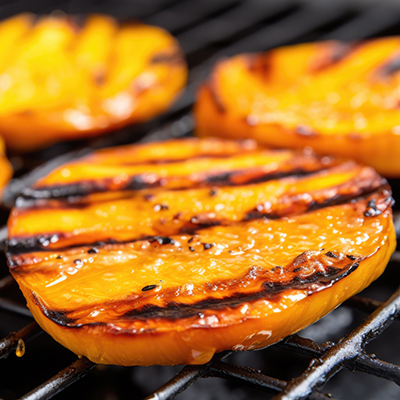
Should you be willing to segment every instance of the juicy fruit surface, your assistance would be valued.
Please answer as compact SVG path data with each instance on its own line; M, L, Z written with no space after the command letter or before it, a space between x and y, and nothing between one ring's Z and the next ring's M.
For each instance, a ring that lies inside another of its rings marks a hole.
M398 113L399 57L400 40L397 36L360 42L348 43L335 41L298 45L274 49L265 53L240 55L221 62L216 66L209 80L200 90L195 111L200 136L221 136L233 138L253 138L265 144L273 146L295 148L310 146L318 152L348 156L373 167L379 172L391 176L400 176L400 118Z
M269 150L258 147L252 141L234 142L213 139L190 139L103 150L62 166L41 180L18 200L9 220L8 262L33 314L41 326L66 347L97 362L130 365L206 363L217 350L261 348L299 330L324 315L346 299L361 290L382 273L396 243L392 221L390 187L372 168L331 157L320 157L309 151Z
M21 14L0 23L0 91L0 131L9 147L21 151L32 150L62 140L91 136L132 123L144 121L164 111L174 99L186 81L186 68L181 51L175 39L162 29L137 23L119 24L114 18L102 15L90 15L83 21L63 14L40 17L29 14Z
M10 179L12 176L12 169L11 165L8 160L5 153L4 142L0 136L0 172L1 170L0 177L0 194L4 187Z

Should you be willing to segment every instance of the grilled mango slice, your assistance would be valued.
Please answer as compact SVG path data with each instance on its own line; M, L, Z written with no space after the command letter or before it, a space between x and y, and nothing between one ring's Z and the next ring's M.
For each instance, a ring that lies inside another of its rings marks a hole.
M228 349L243 350L261 348L301 329L326 314L347 298L363 289L382 273L395 246L395 236L392 221L390 187L372 168L336 158L316 156L312 151L272 150L260 148L252 141L234 142L217 139L193 139L181 140L101 150L56 169L19 198L9 220L8 262L11 272L17 281L36 320L55 339L78 355L84 355L94 362L127 365L206 363L216 352Z
M321 154L334 154L354 158L358 161L374 167L378 172L391 177L400 177L400 115L398 111L400 99L400 37L391 37L362 42L348 43L334 41L297 45L275 49L264 53L238 55L217 64L209 80L200 89L195 110L199 136L218 136L234 138L253 138L264 144L275 147L298 148L309 146Z
M0 23L0 134L4 136L8 147L22 151L33 150L58 141L93 136L133 123L144 121L164 111L172 102L185 83L187 72L181 51L176 40L162 29L137 23L120 24L113 18L102 15L91 15L84 22L62 14L39 17L28 14L21 14Z

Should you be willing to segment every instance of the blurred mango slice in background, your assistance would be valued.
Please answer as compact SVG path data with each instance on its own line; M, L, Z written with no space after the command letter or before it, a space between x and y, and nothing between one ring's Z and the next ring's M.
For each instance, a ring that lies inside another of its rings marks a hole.
M208 82L201 87L195 109L198 135L203 136L219 136L231 138L253 138L266 145L287 148L300 148L309 146L319 153L342 155L372 166L380 173L392 177L400 177L400 115L399 111L400 97L400 37L391 37L358 42L347 42L332 41L297 45L279 48L263 53L238 55L217 64Z
M133 123L144 121L165 111L175 98L186 82L187 70L181 50L176 40L164 30L138 23L119 24L114 18L102 15L91 15L82 20L59 13L41 17L30 14L21 14L0 23L0 134L4 137L7 147L19 151L31 151L58 141L93 136Z

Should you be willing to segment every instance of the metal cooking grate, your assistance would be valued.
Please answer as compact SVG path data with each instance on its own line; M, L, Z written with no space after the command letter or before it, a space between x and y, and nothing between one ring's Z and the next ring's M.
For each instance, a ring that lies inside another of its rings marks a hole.
M400 33L400 8L394 4L353 3L337 1L319 1L205 0L196 3L189 0L137 0L133 3L126 0L115 3L105 0L100 2L93 0L83 3L76 0L65 2L44 1L33 3L27 0L8 1L0 6L0 19L21 11L48 12L54 9L62 9L69 13L104 12L113 14L122 19L139 18L145 22L165 27L177 36L186 54L191 71L187 91L168 114L140 127L124 129L109 137L57 146L21 160L14 156L13 160L20 176L11 183L3 199L3 206L10 207L19 192L55 166L90 149L135 141L148 141L190 135L194 126L189 111L193 102L197 83L207 75L211 66L218 58L245 51L257 51L292 43L333 38L344 39L358 39L371 36ZM364 347L383 332L400 313L400 289L393 288L393 282L399 282L400 251L393 256L385 276L367 290L377 298L393 293L385 303L363 297L354 297L334 313L331 321L341 312L342 323L336 319L339 329L331 328L320 337L338 337L335 344L329 341L319 345L314 341L294 335L262 352L253 353L275 365L264 368L279 376L293 364L304 370L310 357L311 362L304 372L290 370L292 375L283 373L289 382L268 376L255 369L229 364L224 360L233 352L218 353L210 363L202 366L187 366L147 398L158 399L172 398L203 377L219 377L234 382L227 393L234 399L252 396L261 398L259 392L243 392L242 387L247 386L275 394L274 399L326 399L330 396L317 390L334 375L342 369L361 371L400 384L400 367L392 363L388 363L366 353ZM0 363L0 396L7 400L18 397L54 374L59 365L66 365L73 355L49 339L33 321L20 330L9 334L0 343L0 358L5 358L16 350L21 350L22 344L34 339L36 344L27 344L28 352L21 361L13 357ZM131 382L132 372L150 381L150 374L166 375L158 369L106 367L99 366L86 378L87 384L76 383L78 398L122 399L139 397L151 391L151 383L143 389L143 385L134 386ZM0 333L4 335L25 325L30 313L25 307L14 282L8 273L3 255L0 264L0 316L1 320ZM21 398L31 400L48 399L85 375L96 366L85 358L80 358L56 375ZM389 388L379 380L380 386L368 398L399 398L400 390L392 384ZM348 387L339 390L335 382L334 392L352 395L358 392L365 398L359 382L366 382L367 375L362 374L362 380L353 379L354 392ZM342 318L350 313L355 320L352 332L340 340L342 332L350 330ZM364 323L358 313L352 314L351 308L372 313ZM384 338L391 343L391 352L396 350L396 334ZM118 377L104 385L99 383L106 375ZM197 392L196 398L217 398L219 390L206 397ZM0 237L3 244L7 228L1 228ZM230 357L249 360L248 353ZM71 397L71 388L58 396ZM3 222L7 216L6 210L0 214ZM293 353L300 353L307 358L296 358ZM110 382L124 388L109 388ZM29 362L29 351L36 357ZM316 323L317 332L324 323ZM33 170L39 161L43 166ZM399 182L393 181L399 191ZM311 327L306 332L313 333Z

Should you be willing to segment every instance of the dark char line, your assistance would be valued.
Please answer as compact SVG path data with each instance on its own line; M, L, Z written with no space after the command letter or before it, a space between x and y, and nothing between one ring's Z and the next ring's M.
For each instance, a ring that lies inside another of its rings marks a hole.
M175 320L189 318L203 313L209 310L220 310L226 308L234 308L239 306L244 302L249 302L261 299L268 299L272 301L279 301L281 294L288 290L304 290L309 288L311 284L313 289L309 290L307 294L311 295L322 287L329 287L341 279L349 275L359 267L359 261L347 264L343 269L337 269L332 267L323 272L319 271L303 279L297 276L290 280L285 282L263 282L261 291L250 293L236 293L231 296L223 298L210 298L191 304L174 302L170 302L164 307L148 304L139 309L133 309L127 312L120 317L121 320L133 320L164 319ZM46 307L39 301L37 301L44 315L57 324L63 326L70 328L80 328L84 326L103 325L108 324L100 322L83 324L79 324L73 319L69 317L67 312L50 309ZM151 285L142 289L151 290L155 285Z
M7 256L10 267L18 267L18 261L13 261L12 257L33 252L49 251L49 244L62 236L61 232L60 234L56 234L31 236L26 238L13 238L7 241ZM382 186L378 188L367 188L361 193L357 193L353 195L338 195L321 203L313 202L309 204L307 209L303 213L335 205L343 204L360 200L376 191L390 189L384 181ZM101 247L105 245L112 244L118 245L121 244L133 243L138 241L147 240L151 242L157 242L162 245L169 244L174 245L174 241L172 238L160 236L146 236L138 238L122 241L111 239L106 241L87 243L81 243L60 248L55 249L54 251L63 252L73 248L82 247ZM210 226L215 226L222 223L215 219L211 225L203 221L196 224L192 217L192 221L188 225L181 228L180 233L185 234L194 234ZM279 219L290 215L286 213L277 215L275 214L266 214L256 210L247 213L242 222L247 221L265 218L272 219ZM379 215L381 212L373 214L368 212L365 213L366 217ZM387 204L392 204L392 199L390 195L386 200ZM371 210L371 200L367 206L367 210Z
M26 202L29 206L29 200L64 199L79 197L83 197L91 194L104 192L110 190L111 179L108 178L101 181L81 181L74 184L46 186L38 188L29 188L24 191L18 200L22 208ZM244 169L222 172L217 174L213 173L206 175L204 180L199 182L191 188L222 186L241 186L264 182L289 177L303 177L330 168L321 164L320 168L313 170L306 170L301 168L297 168L287 171L282 171L266 173L243 182L237 183L234 179L244 174L250 169ZM161 178L153 182L149 182L141 175L131 176L129 181L124 187L118 188L118 191L125 191L130 190L135 191L162 187L163 181ZM175 188L175 190L187 189L187 187Z

